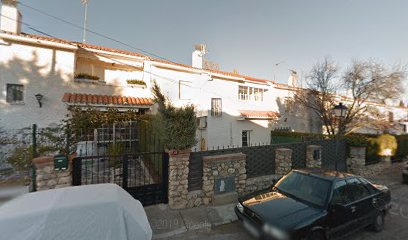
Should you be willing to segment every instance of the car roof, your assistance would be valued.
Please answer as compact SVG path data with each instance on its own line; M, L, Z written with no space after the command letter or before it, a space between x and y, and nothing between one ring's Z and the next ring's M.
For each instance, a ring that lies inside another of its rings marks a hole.
M318 168L307 168L303 169L297 169L292 171L296 172L303 173L303 174L316 176L323 179L331 181L337 180L341 180L353 177L357 177L357 176L352 174L338 171L324 169Z

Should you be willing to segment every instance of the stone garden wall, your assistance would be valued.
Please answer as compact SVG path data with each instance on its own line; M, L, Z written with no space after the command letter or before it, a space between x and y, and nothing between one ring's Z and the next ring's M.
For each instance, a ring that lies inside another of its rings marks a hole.
M39 157L32 160L36 170L36 177L35 181L36 185L36 190L39 191L67 187L72 186L72 158L69 159L68 170L54 170L54 156L46 156L44 157Z
M288 173L292 168L292 149L280 148L275 150L275 162L270 161L275 165L276 174L248 178L246 166L248 160L246 155L242 153L223 154L210 156L203 156L203 185L201 189L188 192L188 171L189 151L173 154L170 151L169 168L169 208L174 209L191 208L210 204L217 205L235 202L238 197L257 191L267 189L272 186L273 180L278 178ZM230 183L226 183L228 179Z
M350 154L347 160L348 171L351 173L362 176L366 177L370 177L378 175L382 173L391 167L391 161L390 157L383 158L380 162L374 164L368 165L366 165L366 148L364 147L350 147Z
M169 182L168 186L169 190L168 189L169 207L172 209L182 209L187 207L188 201L187 197L188 193L188 179L189 167L188 169L190 150L185 150L183 151L169 151Z
M307 145L306 156L306 167L309 168L321 168L322 164L322 160L321 156L322 156L321 152L322 150L322 146L318 145L309 145L308 147Z
M214 203L215 205L228 203L236 201L239 194L243 194L245 190L245 185L247 177L246 170L246 155L242 153L235 153L233 154L229 154L203 157L203 190L204 202ZM224 185L227 177L233 178L230 189ZM215 181L219 181L221 185L217 187ZM216 186L217 188L218 195L215 191Z
M282 176L276 175L264 175L266 176L262 176L251 178L246 179L245 194L249 194L254 192L266 189L272 187L272 185L273 181L278 179L278 178Z
M275 174L283 176L284 175L291 171L292 167L292 150L287 148L277 148L275 152Z

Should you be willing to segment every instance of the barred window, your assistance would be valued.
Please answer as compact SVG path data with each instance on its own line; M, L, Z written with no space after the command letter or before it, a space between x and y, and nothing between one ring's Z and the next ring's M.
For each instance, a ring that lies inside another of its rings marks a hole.
M23 94L24 86L19 84L7 84L7 90L6 101L9 103L14 103L23 102Z
M219 117L222 116L222 99L220 98L212 98L211 101L211 116Z

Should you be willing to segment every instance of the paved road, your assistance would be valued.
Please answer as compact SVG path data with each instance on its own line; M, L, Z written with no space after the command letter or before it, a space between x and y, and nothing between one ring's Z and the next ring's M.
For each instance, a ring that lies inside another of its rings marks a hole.
M362 230L344 239L357 240L404 240L408 239L408 185L399 184L392 187L392 202L393 208L390 213L386 218L386 223L384 231L380 233L371 232L367 230ZM253 239L242 227L238 221L233 223L229 224L213 228L214 229L203 229L178 235L169 239L203 240L205 239L224 240L240 240Z
M29 188L26 186L13 186L11 187L0 187L0 206L11 199L12 199L22 194L29 192Z

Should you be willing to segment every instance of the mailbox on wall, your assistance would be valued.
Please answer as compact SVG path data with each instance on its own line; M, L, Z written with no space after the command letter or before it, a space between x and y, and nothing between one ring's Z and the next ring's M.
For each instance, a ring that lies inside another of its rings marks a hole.
M54 158L54 169L57 170L67 170L68 168L68 159L66 155L61 154L59 155L55 155Z

